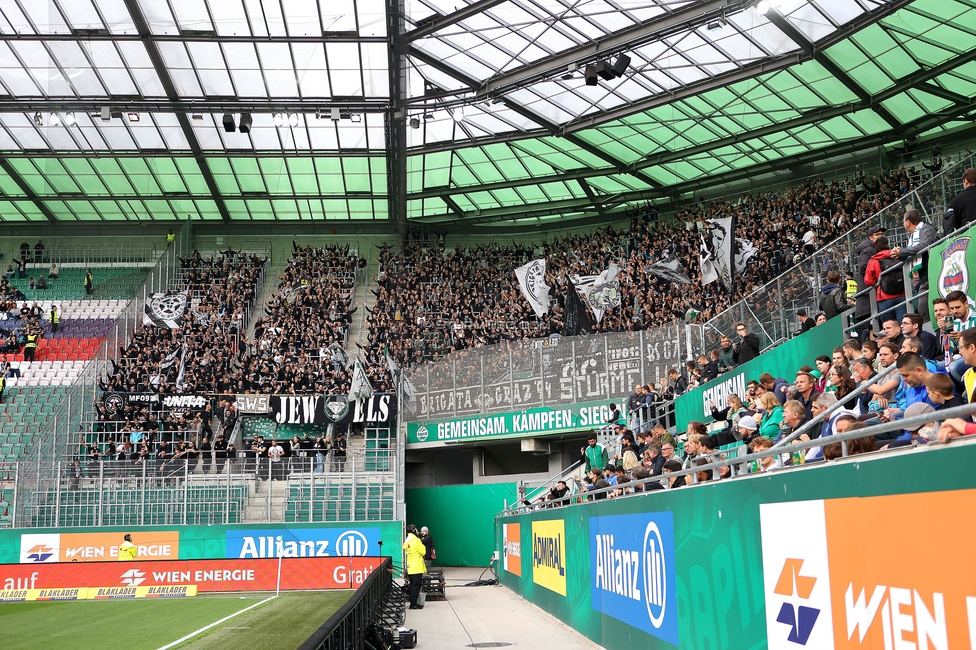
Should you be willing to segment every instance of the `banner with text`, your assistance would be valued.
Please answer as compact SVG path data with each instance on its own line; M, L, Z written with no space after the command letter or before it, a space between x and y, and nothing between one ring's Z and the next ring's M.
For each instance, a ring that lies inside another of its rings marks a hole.
M412 422L407 424L407 445L435 445L450 441L519 438L579 431L592 431L604 425L610 416L610 400L549 408L537 408L511 413L501 413L427 422ZM626 397L621 397L611 402L619 407L625 418Z
M965 550L976 532L976 522L964 515L976 499L976 477L970 469L976 460L976 443L929 448L924 454L866 456L857 463L832 463L799 471L784 471L646 494L640 497L602 500L495 519L495 538L502 584L609 650L714 650L718 649L823 650L969 650L976 631L976 558ZM906 476L931 476L925 487L937 491L907 494ZM898 561L888 551L894 545L909 550L910 559ZM941 549L963 549L947 558Z
M361 423L373 426L391 425L395 422L396 400L393 395L384 394L362 399L349 401L346 395L296 395L292 396L276 395L270 397L271 417L279 424L318 425L339 423L344 424Z
M757 380L762 373L767 372L792 382L798 369L804 365L813 365L814 359L821 354L830 355L834 347L841 345L844 340L841 317L835 317L805 333L790 340L764 353L758 357L721 375L716 379L678 397L675 401L677 431L684 431L689 421L695 420L707 423L712 421L710 402L714 402L717 409L725 409L728 395L734 394L745 400L747 382Z

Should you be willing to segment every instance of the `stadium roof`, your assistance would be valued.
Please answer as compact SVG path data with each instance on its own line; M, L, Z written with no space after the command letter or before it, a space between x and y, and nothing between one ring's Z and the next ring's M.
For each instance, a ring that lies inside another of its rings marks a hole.
M634 201L664 197L809 161L933 134L972 121L976 108L976 0L768 0L765 14L750 0L0 0L0 219L7 221L173 220L385 220L468 223L594 215ZM622 53L631 58L623 76L586 86L582 69L603 59L612 65ZM250 132L224 131L225 112L239 125L244 112L251 116Z

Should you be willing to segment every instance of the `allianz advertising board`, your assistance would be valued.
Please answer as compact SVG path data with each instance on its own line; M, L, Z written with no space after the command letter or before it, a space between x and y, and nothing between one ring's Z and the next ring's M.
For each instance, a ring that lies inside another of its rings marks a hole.
M594 609L674 645L679 644L677 605L673 514L668 512L592 517L589 522L591 604Z
M282 557L374 556L380 556L381 527L364 527L350 528L336 527L334 528L296 528L227 530L226 535L226 556L230 558L278 558L280 544L280 553Z

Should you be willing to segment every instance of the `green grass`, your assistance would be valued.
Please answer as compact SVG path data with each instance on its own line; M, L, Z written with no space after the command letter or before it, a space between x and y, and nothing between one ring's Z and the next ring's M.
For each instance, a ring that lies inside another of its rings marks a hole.
M187 599L18 603L0 604L0 646L5 650L44 648L70 648L74 650L154 650L258 602L272 595L251 593L242 597L238 594L200 596ZM294 650L351 596L351 591L289 593L221 624L178 646L188 650L205 650L213 648L240 650Z

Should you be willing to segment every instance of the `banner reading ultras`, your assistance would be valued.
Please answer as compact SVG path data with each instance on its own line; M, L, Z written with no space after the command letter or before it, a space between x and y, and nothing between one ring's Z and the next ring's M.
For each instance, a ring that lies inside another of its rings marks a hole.
M28 565L20 564L0 565L0 590L61 590L79 588L124 589L142 587L161 587L196 585L198 592L258 591L275 590L278 577L278 559L245 559L68 563ZM286 558L282 560L280 589L284 590L357 589L383 559L376 557L331 557L327 558ZM128 592L119 591L114 594L120 598Z
M531 525L532 539L532 576L533 582L562 596L566 596L566 546L564 521L560 520L533 521Z
M911 649L950 650L976 648L976 558L969 549L976 534L976 521L969 515L976 500L976 490L940 492L760 505L768 646L770 650L809 648L820 650L892 650Z
M589 518L589 529L591 580L591 602L594 609L675 645L679 644L675 567L673 514L668 512Z
M519 523L512 524L503 524L503 569L512 574L521 577L521 528Z
M578 430L592 430L604 425L610 415L609 405L613 403L622 408L626 401L625 397L614 400L567 405L561 408L536 408L523 411L481 415L445 420L407 423L407 444L427 444L448 441L476 439L526 437Z

